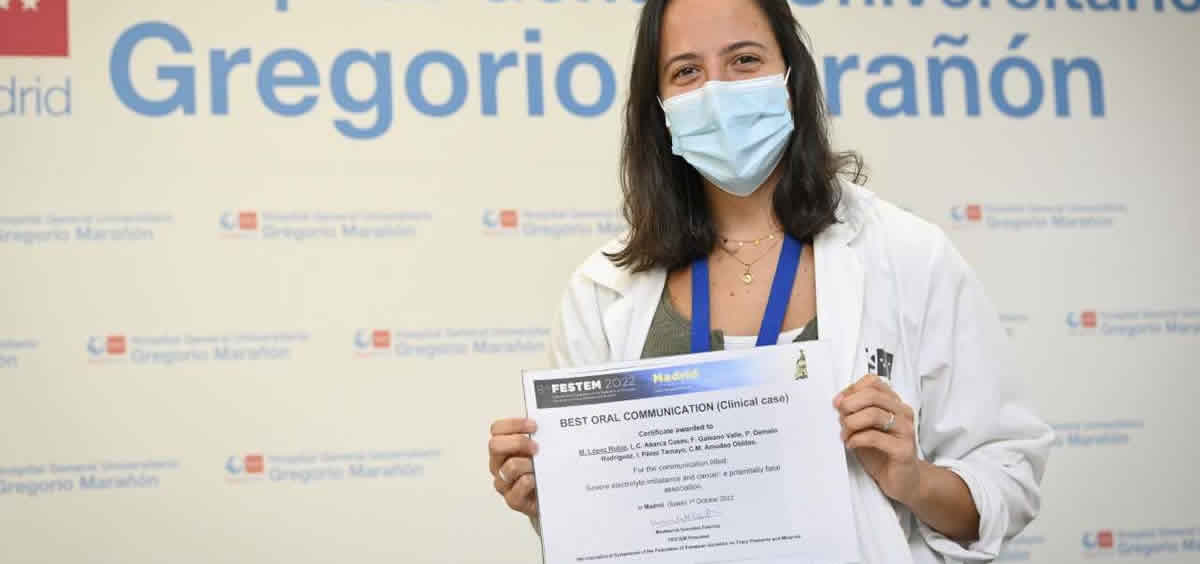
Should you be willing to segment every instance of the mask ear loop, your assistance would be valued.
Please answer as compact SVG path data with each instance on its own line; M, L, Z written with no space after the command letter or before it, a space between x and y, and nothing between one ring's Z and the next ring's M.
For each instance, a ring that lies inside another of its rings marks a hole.
M789 97L789 103L792 97L792 93L790 89L790 85L789 81L792 68L789 66L786 71L784 81L784 85ZM789 113L791 113L791 109L789 106Z

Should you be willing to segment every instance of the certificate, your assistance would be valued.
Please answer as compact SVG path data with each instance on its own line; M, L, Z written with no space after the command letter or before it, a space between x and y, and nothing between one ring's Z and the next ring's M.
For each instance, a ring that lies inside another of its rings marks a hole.
M789 562L845 563L860 561L850 500L845 448L839 440L839 422L831 400L836 393L825 342L810 342L734 351L702 353L576 369L525 372L524 389L528 417L536 421L539 448L534 460L545 564L612 562L662 563Z

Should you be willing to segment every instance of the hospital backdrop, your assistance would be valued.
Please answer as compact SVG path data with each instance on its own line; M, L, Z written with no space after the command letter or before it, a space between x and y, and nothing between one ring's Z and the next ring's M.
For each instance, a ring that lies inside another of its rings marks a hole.
M0 555L11 563L403 562L531 563L541 554L526 520L503 506L485 466L489 421L523 413L519 371L546 366L548 327L567 276L589 252L622 231L616 159L638 1L629 0L214 0L204 1L0 0ZM1059 564L1098 559L1180 563L1200 560L1196 352L1200 344L1199 185L1200 3L1196 0L795 0L792 7L812 38L838 148L859 150L872 170L868 188L944 229L981 277L1011 338L1014 372L1057 435L1045 478L1043 514L1004 550L1000 560Z

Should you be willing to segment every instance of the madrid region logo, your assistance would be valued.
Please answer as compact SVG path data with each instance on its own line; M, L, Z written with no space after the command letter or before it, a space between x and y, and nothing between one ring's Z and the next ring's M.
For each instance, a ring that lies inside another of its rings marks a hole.
M69 57L69 50L67 0L0 0L0 57ZM38 74L7 73L0 80L0 117L62 117L71 115L71 79L68 74L58 79Z
M221 216L221 228L230 232L253 232L258 229L258 212L250 211L225 211Z
M257 238L258 234L258 211L226 211L218 221L221 225L221 239L250 239Z
M256 480L262 477L265 472L265 458L262 454L254 453L252 454L238 455L234 455L227 458L224 466L227 476L227 481L236 482Z
M1082 537L1082 544L1085 550L1089 552L1095 551L1112 549L1114 546L1114 533L1110 530L1101 530L1096 532L1085 532Z
M354 347L359 353L365 355L385 351L391 349L391 340L392 334L390 330L376 329L361 329L355 332L354 341Z
M969 204L967 205L956 205L951 208L951 218L956 223L979 223L982 219L982 206L977 204Z
M515 230L518 226L519 222L518 210L510 209L503 210L485 210L482 219L483 226L489 231L495 232L499 232Z
M125 336L121 335L109 335L107 336L93 336L88 338L87 345L87 349L90 359L97 361L120 358L124 357L127 351L127 340Z
M0 0L0 56L63 57L69 56L68 12L67 0Z
M1086 310L1079 312L1071 312L1067 314L1066 321L1068 327L1073 330L1078 330L1082 329L1089 330L1093 330L1097 328L1097 313L1093 310Z

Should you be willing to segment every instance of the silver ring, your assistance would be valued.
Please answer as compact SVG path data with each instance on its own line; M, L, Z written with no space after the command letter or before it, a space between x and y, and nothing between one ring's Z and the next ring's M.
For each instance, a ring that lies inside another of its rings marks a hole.
M886 433L891 430L895 422L896 417L894 412L889 412L890 416L889 420L885 424L881 430Z
M509 482L502 472L502 469L498 469L497 472L498 476L501 480L507 484Z

